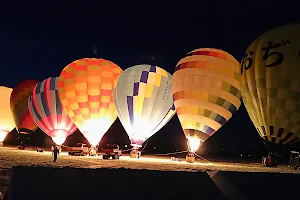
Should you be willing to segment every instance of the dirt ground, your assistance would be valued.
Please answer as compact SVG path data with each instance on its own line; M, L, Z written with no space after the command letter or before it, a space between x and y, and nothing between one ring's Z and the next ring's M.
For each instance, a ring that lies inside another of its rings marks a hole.
M65 152L61 153L56 163L52 163L52 156L50 151L46 151L42 153L39 153L33 150L19 150L15 148L1 147L0 150L0 168L5 169L9 169L13 166L17 165L36 166L61 167L90 168L119 168L142 169L156 170L179 171L228 171L251 172L267 172L290 173L300 173L300 172L286 166L278 166L278 168L269 168L263 167L258 163L249 164L243 163L215 162L205 161L200 159L193 163L188 163L183 159L179 159L179 161L171 161L171 156L166 157L158 156L143 156L139 159L133 159L126 155L121 156L119 160L103 160L101 156L97 157L81 156L70 156Z
M119 160L103 160L100 155L96 157L82 156L70 156L65 152L61 152L56 163L52 162L53 159L51 151L37 152L33 149L23 150L19 150L15 147L0 147L0 200L8 186L10 177L10 169L14 166L34 166L57 167L91 168L110 168L141 169L165 171L180 171L197 172L202 171L206 172L212 177L216 172L221 171L253 172L293 173L300 174L300 171L295 170L286 166L281 165L276 168L271 168L263 167L258 163L241 163L219 162L214 162L197 159L195 163L188 163L182 158L177 161L172 161L170 156L154 156L144 155L139 159L134 159L125 154L121 156Z

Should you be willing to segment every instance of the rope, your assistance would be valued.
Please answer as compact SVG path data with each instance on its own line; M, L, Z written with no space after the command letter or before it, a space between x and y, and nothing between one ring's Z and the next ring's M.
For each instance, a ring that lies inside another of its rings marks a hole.
M123 150L120 152L125 152L133 150L131 149L125 149L127 150Z
M196 156L206 161L210 162L212 162L202 157L194 152L193 152Z
M149 139L147 139L146 143L140 152L142 152L145 148L147 145L149 141Z
M182 151L178 152L174 152L161 154L150 154L154 156L159 155L157 156L161 155L165 155L178 154L187 152L189 151Z

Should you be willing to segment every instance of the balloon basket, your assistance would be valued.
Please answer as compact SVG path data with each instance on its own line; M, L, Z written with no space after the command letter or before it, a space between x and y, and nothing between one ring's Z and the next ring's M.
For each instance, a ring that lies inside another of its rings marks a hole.
M132 150L130 153L130 158L140 158L141 152L137 150Z
M20 150L25 150L25 145L19 145L18 148Z
M195 161L195 155L191 152L190 151L186 157L186 162L190 163L194 163Z
M97 147L91 147L89 151L89 156L97 156L98 154Z
M195 157L193 156L186 156L186 162L193 163L195 162Z
M3 147L3 142L0 142L0 147Z

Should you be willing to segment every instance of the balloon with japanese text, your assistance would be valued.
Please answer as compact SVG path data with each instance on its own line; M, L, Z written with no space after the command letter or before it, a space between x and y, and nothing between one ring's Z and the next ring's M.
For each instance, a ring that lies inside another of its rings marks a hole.
M177 114L191 151L196 151L199 147L200 143L204 142L226 123L240 107L241 101L239 63L233 56L226 52L218 49L208 48L200 48L189 53L178 62L173 75L172 84L172 90L174 102Z
M83 59L77 60L71 63L64 68L61 73L58 82L58 92L62 105L66 112L73 122L89 142L93 146L97 146L103 136L108 130L117 118L117 113L113 98L113 90L116 86L117 80L123 70L111 61L103 59L89 58L85 58Z
M39 81L37 80L32 80L31 79L23 81L13 88L10 99L10 108L13 115L16 126L18 132L22 134L29 134L33 132L38 128L32 117L28 108L28 99L30 95L31 97L34 88L37 83L38 85Z
M251 119L259 134L264 140L274 144L287 144L292 143L298 140L297 136L300 137L300 78L299 80L300 72L299 64L300 62L300 24L293 24L279 27L265 33L260 36L250 45L241 61L240 67L241 79L241 90L244 104Z
M45 133L52 138L52 139L57 145L61 145L65 142L66 138L74 132L77 128L73 123L61 106L61 103L58 96L57 84L58 78L56 77L51 77L37 84L34 89L33 92L28 101L29 110L33 118L40 129Z

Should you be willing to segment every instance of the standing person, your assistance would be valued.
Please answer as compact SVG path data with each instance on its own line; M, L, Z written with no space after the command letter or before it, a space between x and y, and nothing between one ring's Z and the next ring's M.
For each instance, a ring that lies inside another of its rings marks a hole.
M56 162L59 152L59 149L56 147L54 147L53 154L54 158L53 162Z

